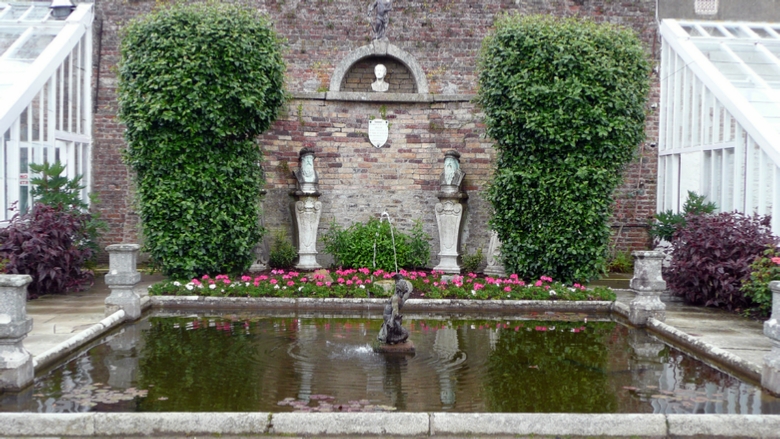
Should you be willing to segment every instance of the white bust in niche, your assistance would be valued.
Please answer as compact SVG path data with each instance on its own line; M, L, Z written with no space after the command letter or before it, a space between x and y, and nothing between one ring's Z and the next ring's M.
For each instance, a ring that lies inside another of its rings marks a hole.
M375 67L374 72L377 79L371 84L373 91L378 92L387 92L389 85L384 79L387 73L386 67L382 64L377 64Z

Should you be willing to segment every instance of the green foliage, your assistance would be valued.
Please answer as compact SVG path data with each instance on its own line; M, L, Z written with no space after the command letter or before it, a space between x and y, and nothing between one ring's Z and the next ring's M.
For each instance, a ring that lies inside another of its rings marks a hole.
M286 269L292 267L299 254L296 249L288 239L286 233L282 230L277 230L274 234L272 243L269 254L269 266L273 268L281 268Z
M633 264L634 266L633 258L629 252L625 251L618 251L611 257L607 264L607 271L615 273L633 273Z
M344 230L337 223L332 223L328 232L323 238L326 251L334 256L337 265L347 268L371 267L395 272L395 263L397 259L398 268L419 268L428 265L430 255L429 236L423 232L421 222L416 222L410 234L403 233L395 229L391 230L391 226L389 222L372 218L366 223L356 223ZM393 239L396 245L394 250ZM376 263L374 267L374 257Z
M655 219L650 226L649 233L652 238L657 239L662 239L671 242L674 232L680 228L686 226L686 217L689 215L700 215L714 213L717 209L717 205L713 202L707 202L704 195L699 195L692 191L688 191L688 197L683 206L682 212L676 213L670 210L656 214Z
M462 262L463 270L467 273L477 273L483 261L483 256L482 249L480 248L473 254L464 254L462 257Z
M53 207L60 205L70 208L78 209L82 211L88 209L88 205L82 199L80 191L86 187L80 183L83 176L79 175L72 179L68 179L67 175L64 173L66 166L57 161L53 164L46 163L40 164L29 163L29 169L37 175L30 180L32 185L31 194L36 201Z
M760 316L767 317L771 314L773 300L772 293L769 287L770 281L780 281L780 249L772 245L767 247L762 256L755 259L750 268L750 278L744 281L740 289L751 302L756 305L756 310Z
M636 147L644 138L645 103L649 86L649 62L639 40L632 32L607 25L572 19L562 19L543 16L505 16L497 21L495 31L484 42L480 59L479 100L484 110L488 135L494 139L499 152L496 171L487 196L496 211L490 225L500 236L505 269L527 279L547 275L570 282L592 279L603 271L609 234L608 224L612 193L621 180L621 171L632 158Z
M30 180L32 185L31 194L36 203L44 204L53 208L69 211L81 218L81 227L77 233L86 238L81 240L77 243L80 248L89 247L92 255L85 265L89 266L94 264L94 257L100 250L98 241L100 233L107 229L107 224L101 220L98 212L87 212L90 206L82 199L81 192L85 187L81 183L83 175L77 175L70 180L65 172L67 166L56 160L52 165L47 162L40 164L30 163L29 168L37 175ZM90 198L93 204L98 201L90 194Z
M125 134L128 145L126 159L136 173L141 217L147 250L166 275L187 278L205 273L238 272L247 268L253 260L253 249L263 233L258 223L260 190L263 184L260 166L262 154L254 139L275 120L284 98L283 84L284 66L277 38L266 19L247 9L228 4L207 3L187 5L176 4L132 21L124 30L119 71L119 116L127 127Z

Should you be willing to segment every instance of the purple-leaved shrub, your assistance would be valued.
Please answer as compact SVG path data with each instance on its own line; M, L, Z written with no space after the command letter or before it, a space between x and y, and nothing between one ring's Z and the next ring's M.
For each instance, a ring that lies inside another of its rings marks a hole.
M737 212L725 212L720 214L704 215L689 215L686 219L686 224L675 231L672 240L673 249L671 263L665 275L668 287L674 295L682 296L686 302L699 305L721 307L731 310L743 309L751 303L740 289L741 285L750 275L750 266L768 245L776 244L776 238L772 235L769 216L747 216Z
M43 294L59 294L78 290L91 284L94 277L92 271L81 269L93 255L93 250L87 245L89 237L87 225L91 218L89 214L59 206L51 206L37 202L29 213L21 215L16 213L8 227L0 230L0 260L6 260L4 271L8 274L28 274L33 278L28 288L28 298L34 298Z

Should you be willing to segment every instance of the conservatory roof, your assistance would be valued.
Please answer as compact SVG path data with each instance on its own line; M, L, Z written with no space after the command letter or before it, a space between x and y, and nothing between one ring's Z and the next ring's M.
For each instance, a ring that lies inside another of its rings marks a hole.
M16 105L26 106L27 102L15 104L31 93L37 92L70 52L72 47L91 22L93 16L92 4L79 4L66 20L56 20L50 16L50 2L21 1L11 2L0 0L0 122L8 118Z
M778 150L777 139L780 132L780 23L698 21L665 19L661 25L661 33L664 39L697 74L702 81L746 128L770 144L774 144L775 154Z

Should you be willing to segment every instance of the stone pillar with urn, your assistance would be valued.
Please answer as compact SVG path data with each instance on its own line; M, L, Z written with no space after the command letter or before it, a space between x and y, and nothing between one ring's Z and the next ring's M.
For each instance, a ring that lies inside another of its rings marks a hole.
M314 165L314 151L309 148L302 148L299 154L299 169L294 172L298 186L294 194L296 198L293 209L296 222L299 260L295 268L301 270L315 270L321 268L316 259L317 252L316 247L318 226L322 212L322 204L319 200L320 195L318 184L318 177Z
M460 170L460 155L457 151L451 150L445 153L444 169L440 178L441 191L437 195L439 202L435 207L435 212L439 234L440 249L439 254L439 264L433 269L448 274L460 274L461 268L458 263L460 230L465 202L469 196L461 190L461 185L466 174Z

